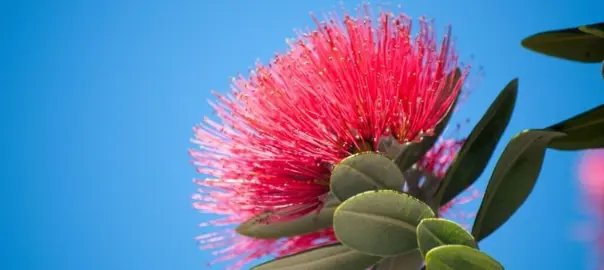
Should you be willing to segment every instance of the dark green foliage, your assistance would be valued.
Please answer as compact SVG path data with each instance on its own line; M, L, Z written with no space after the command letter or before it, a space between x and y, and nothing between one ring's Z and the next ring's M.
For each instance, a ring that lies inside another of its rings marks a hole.
M522 46L533 51L550 56L568 60L586 63L599 63L604 61L604 23L593 24L577 27L548 31L536 34L526 38L521 42Z
M547 128L549 130L557 131L565 133L567 135L555 138L550 143L548 147L560 150L579 150L599 148L604 148L604 104L561 122Z
M532 190L536 182L541 169L548 143L554 138L565 135L556 131L536 130L524 131L517 135L510 141L497 163L488 185L474 224L472 231L473 236L479 241L485 238L502 225L515 213L528 197Z
M483 172L491 157L500 139L510 120L515 104L517 94L518 80L514 79L504 88L472 131L443 179L438 191L438 197L442 206L472 185Z

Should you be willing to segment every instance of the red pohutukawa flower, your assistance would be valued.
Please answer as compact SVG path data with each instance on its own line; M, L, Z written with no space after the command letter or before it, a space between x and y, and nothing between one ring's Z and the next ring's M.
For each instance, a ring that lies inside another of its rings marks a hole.
M329 178L333 165L355 152L371 149L376 151L381 138L390 137L401 143L417 140L423 135L430 134L454 101L461 89L469 68L464 66L461 78L453 85L453 72L458 66L458 57L451 42L450 28L440 42L436 40L431 23L419 19L419 33L414 37L411 33L411 20L404 15L380 14L377 24L373 23L367 11L357 17L346 15L342 21L335 15L329 17L327 22L316 22L318 30L299 34L299 40L290 43L290 50L275 57L268 66L258 64L248 79L241 77L234 80L232 92L226 96L217 94L218 102L211 104L222 123L206 119L205 123L194 128L195 136L194 142L202 149L190 151L198 172L207 175L207 179L195 181L202 187L194 197L197 210L226 216L209 224L214 225L229 225L241 223L260 213L271 210L288 209L288 218L293 218L315 211L321 207L329 190ZM282 256L336 241L331 228L287 239L261 240L238 236L231 230L203 235L199 239L204 248L225 247L220 252L224 260L239 258L238 266L265 255ZM436 145L418 165L437 175L442 174L461 144L446 141Z

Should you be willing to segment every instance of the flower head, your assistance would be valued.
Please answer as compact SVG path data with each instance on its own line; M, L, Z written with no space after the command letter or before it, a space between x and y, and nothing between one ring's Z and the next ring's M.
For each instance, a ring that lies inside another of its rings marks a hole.
M269 65L258 64L248 78L234 78L232 92L227 95L216 94L218 101L211 104L222 123L206 119L205 124L194 127L195 137L194 142L201 148L190 152L199 173L206 175L206 179L195 181L201 187L194 197L196 208L206 212L224 215L223 219L213 221L210 225L224 225L237 224L266 211L288 209L282 218L293 218L313 212L322 206L329 190L329 178L333 166L354 152L369 150L377 151L380 139L390 137L401 143L417 140L423 135L430 134L450 108L460 91L469 69L464 69L458 81L453 79L454 71L458 66L458 58L451 41L450 28L440 42L436 38L430 22L419 19L419 32L414 37L411 33L411 20L405 16L380 13L377 23L371 21L370 12L366 10L357 17L345 15L342 21L335 15L328 17L325 23L316 21L317 30L299 33L299 39L290 43L289 52L276 55ZM286 239L260 240L221 233L205 234L200 240L207 247L225 246L225 260L237 255L241 263L266 255L285 255L335 241L331 227L321 231ZM438 175L442 173L442 167L456 151L458 145L445 143L417 164Z

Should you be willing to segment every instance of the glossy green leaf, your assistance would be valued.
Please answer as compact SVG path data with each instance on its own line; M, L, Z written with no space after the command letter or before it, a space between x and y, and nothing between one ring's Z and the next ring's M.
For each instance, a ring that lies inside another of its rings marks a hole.
M328 269L332 270L363 270L379 262L383 258L364 254L346 247L340 244L334 244L308 250L303 252L279 258L256 266L251 269L256 270L324 270Z
M279 213L274 211L263 213L243 223L236 228L236 232L242 235L259 239L276 239L284 237L290 237L304 234L316 231L320 229L326 228L332 225L333 217L335 210L339 204L336 200L326 205L319 213L313 212L293 220L281 221L270 221L271 217Z
M548 143L554 138L565 135L556 131L539 130L529 130L521 132L517 135L509 142L496 165L488 185L474 224L472 230L472 234L477 241L484 239L502 225L515 213L528 197L532 190L536 182L541 169Z
M337 209L334 215L333 224L336 236L341 243L351 248L367 254L386 257L402 254L417 249L416 227L422 219L436 216L434 212L425 204L417 199L406 194L390 190L382 190L378 191L369 191L355 196L343 202Z
M406 253L392 257L386 258L377 264L372 270L418 270L422 266L423 262L423 258L419 250L415 249Z
M468 246L474 248L478 248L472 235L469 233L462 227L454 222L445 219L435 218L431 218L429 219L425 219L421 221L417 228L417 238L420 251L424 256L431 250L439 246L455 244Z
M488 163L497 145L511 118L515 105L517 94L518 84L518 80L516 78L507 84L472 131L445 175L438 190L438 196L441 206L445 204L472 185L481 174Z
M360 193L371 190L389 189L396 190L402 190L404 183L404 176L397 166L386 156L373 152L363 152L351 156L343 160L336 166L332 172L330 180L330 189L334 196L342 201Z
M604 22L595 24L578 27L544 32L533 35L527 38L522 41L522 46L533 51L550 56L569 60L587 63L595 63L604 61L604 37L599 36L604 27Z
M504 268L500 263L488 255L480 251L464 245L444 245L431 250L426 256L426 269L429 270L503 270Z
M400 151L394 159L394 161L399 167L401 171L405 171L418 161L427 151L431 149L448 124L448 123L451 118L460 95L461 91L456 94L455 100L448 109L444 116L429 135L422 136L420 142L409 142L403 145ZM448 77L447 84L450 93L453 92L463 74L458 67L454 72L453 76Z
M549 127L546 129L562 132L566 134L566 136L557 137L550 142L549 147L560 150L581 150L593 148L600 148L604 147L604 104Z

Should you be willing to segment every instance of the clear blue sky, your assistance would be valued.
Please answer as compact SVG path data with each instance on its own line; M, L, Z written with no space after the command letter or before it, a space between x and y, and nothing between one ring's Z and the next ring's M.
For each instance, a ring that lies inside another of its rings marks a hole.
M328 11L338 2L313 0L297 1L137 1L3 1L0 5L0 80L0 116L2 120L2 197L0 268L10 270L127 270L204 269L210 255L197 249L193 237L201 231L195 226L205 219L191 208L190 196L196 188L191 181L195 174L186 151L190 147L191 127L210 112L206 102L212 89L225 92L233 75L246 72L256 59L268 60L274 52L285 50L284 38L293 36L293 29L310 25L309 11ZM601 20L604 4L601 0L567 1L461 1L410 0L390 2L401 5L411 16L426 15L436 19L439 27L451 22L464 60L474 55L474 63L484 66L486 75L464 108L456 117L478 119L504 85L513 77L520 76L520 92L517 109L503 141L525 128L539 128L604 102L604 81L600 78L598 65L584 65L552 59L526 51L518 44L523 37L539 31ZM587 247L571 239L572 226L582 219L573 170L577 154L549 151L540 180L532 196L510 222L482 243L481 247L511 269L587 269ZM345 1L346 6L354 7L359 1ZM482 179L478 187L484 187L487 174Z

